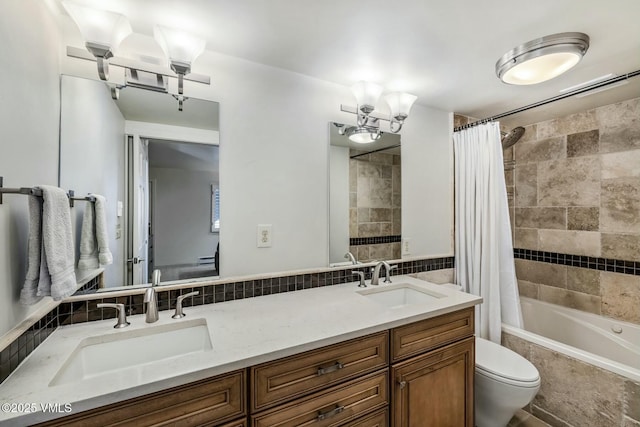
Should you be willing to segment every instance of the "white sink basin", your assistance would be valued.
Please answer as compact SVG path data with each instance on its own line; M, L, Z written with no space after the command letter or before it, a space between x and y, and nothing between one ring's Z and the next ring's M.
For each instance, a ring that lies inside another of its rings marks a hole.
M412 284L405 283L387 285L356 292L372 301L388 308L398 308L410 305L425 304L447 296Z
M204 352L212 349L208 327L205 319L195 319L129 331L121 331L99 336L88 337L81 341L54 377L49 386L61 385L104 376L106 381L113 380L117 376L137 377L141 381L154 379L160 377L167 377L170 373L156 372L153 366L155 362L177 359L188 354Z

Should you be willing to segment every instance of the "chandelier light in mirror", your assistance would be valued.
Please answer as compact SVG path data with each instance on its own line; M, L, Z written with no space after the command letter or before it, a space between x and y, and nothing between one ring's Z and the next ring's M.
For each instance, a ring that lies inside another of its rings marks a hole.
M207 43L203 40L180 30L159 26L154 27L154 37L164 52L168 59L170 68L178 75L178 95L174 97L179 101L179 111L182 111L183 102L187 99L183 94L183 86L184 76L190 73L191 69L191 64L201 55Z
M582 59L589 47L589 38L586 34L577 32L568 32L550 35L533 40L516 47L503 55L496 63L496 74L504 83L516 85L528 85L540 83L554 78L564 73L575 66Z
M97 61L98 73L101 80L108 80L109 75L108 70L108 59L114 56L114 51L127 36L132 33L132 29L126 17L118 13L114 12L90 8L71 1L62 1L64 7L78 27L85 42L85 46L90 53L94 55Z
M383 87L379 85L364 81L360 81L351 87L352 92L356 100L357 105L354 112L346 106L341 106L342 111L353 113L357 114L357 126L345 127L339 129L340 134L347 135L351 141L358 143L368 143L376 141L381 138L380 124L380 120L390 121L390 132L395 133L400 131L405 120L408 116L411 108L417 97L413 95L405 93L392 93L385 96L385 100L389 105L391 113L388 118L379 114L375 114L375 107L383 91Z

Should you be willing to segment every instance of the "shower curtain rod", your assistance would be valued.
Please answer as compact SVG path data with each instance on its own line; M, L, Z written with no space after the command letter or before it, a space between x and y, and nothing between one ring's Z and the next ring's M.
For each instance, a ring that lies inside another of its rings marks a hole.
M396 148L401 146L401 144L398 144L394 145L378 149L359 154L354 155L349 158L352 159L362 156L370 154L388 150L391 149Z
M477 121L472 123L454 128L454 133L477 125L486 123L532 109L570 97L623 81L631 78L640 75L640 70L631 72L580 88L549 98L515 109L483 119Z

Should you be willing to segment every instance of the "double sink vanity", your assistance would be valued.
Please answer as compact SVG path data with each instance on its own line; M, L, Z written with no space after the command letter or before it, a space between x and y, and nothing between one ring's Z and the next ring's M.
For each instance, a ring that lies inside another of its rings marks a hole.
M419 420L430 425L473 426L474 306L482 301L479 297L407 276L393 276L393 283L358 288L357 282L186 308L184 318L173 320L171 311L161 311L157 323L146 323L144 315L129 316L127 328L114 328L114 319L60 327L0 386L4 399L9 402L61 404L69 412L0 413L0 425L21 425L41 423L48 426L164 425L255 426L410 426Z

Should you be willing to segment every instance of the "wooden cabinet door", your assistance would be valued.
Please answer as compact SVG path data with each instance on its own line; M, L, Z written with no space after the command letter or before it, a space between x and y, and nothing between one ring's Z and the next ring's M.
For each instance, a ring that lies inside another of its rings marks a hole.
M473 388L475 360L474 349L475 338L471 337L464 340L413 358L392 366L392 379L391 396L392 408L391 423L392 427L474 427L474 411Z

